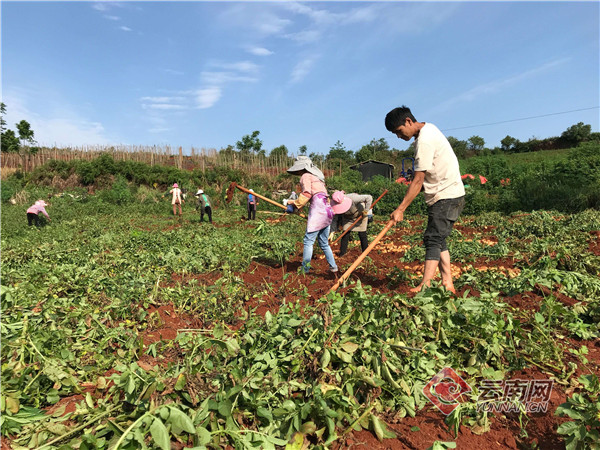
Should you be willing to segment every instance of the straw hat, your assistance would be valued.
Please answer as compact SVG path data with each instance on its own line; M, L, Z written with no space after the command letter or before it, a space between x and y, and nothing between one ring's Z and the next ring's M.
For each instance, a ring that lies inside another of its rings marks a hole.
M335 191L331 198L331 204L334 214L342 214L348 211L352 205L352 201L349 197L345 196L343 191Z
M304 170L305 170L314 175L322 181L325 179L323 172L314 165L312 161L309 157L303 155L299 155L293 165L286 171L291 174L299 174Z

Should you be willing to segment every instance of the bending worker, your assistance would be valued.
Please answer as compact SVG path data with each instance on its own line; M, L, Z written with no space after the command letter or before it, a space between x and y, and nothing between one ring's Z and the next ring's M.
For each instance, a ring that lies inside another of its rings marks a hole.
M47 206L48 206L44 200L38 200L32 206L27 209L27 214L28 224L30 227L33 223L37 227L41 226L40 225L39 213L42 212L49 222L51 220L45 208Z
M350 199L352 203L349 210L345 213L340 215L336 215L333 222L331 230L336 231L341 227L343 232L349 229L356 219L363 218L348 232L341 238L339 255L340 257L345 255L347 251L348 245L352 232L358 232L362 251L365 251L369 245L367 236L368 216L369 211L373 202L373 197L370 195L363 195L355 193L345 194L345 197Z

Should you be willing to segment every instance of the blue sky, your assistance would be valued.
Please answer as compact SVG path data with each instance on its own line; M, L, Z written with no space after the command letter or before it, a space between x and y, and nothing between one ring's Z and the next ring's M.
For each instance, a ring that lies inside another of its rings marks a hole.
M159 145L221 149L258 129L266 151L283 144L294 154L304 144L309 152L326 153L338 141L354 152L373 139L385 138L391 146L403 150L409 146L385 130L384 117L389 110L405 103L419 120L434 123L447 134L465 140L474 135L483 137L488 147L498 146L506 134L524 140L557 136L574 123L584 122L599 132L600 76L600 2L590 2L218 2L19 2L1 1L2 100L7 106L8 128L23 118L30 122L40 145Z

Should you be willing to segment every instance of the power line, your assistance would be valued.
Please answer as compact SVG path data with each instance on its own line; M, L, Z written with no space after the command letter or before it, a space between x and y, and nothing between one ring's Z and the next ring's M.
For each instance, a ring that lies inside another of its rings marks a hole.
M450 131L464 129L480 127L493 125L506 123L532 119L551 116L564 114L581 111L596 109L600 108L599 106L592 107L572 110L560 112L552 113L541 115L527 117L502 121L469 126L450 128L443 129L442 131Z

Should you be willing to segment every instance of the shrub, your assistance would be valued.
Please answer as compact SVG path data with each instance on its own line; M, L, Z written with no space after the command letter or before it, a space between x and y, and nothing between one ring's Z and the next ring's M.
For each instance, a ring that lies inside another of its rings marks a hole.
M107 189L101 190L98 194L101 200L110 203L119 205L131 202L134 197L129 187L125 178L121 176L118 176L111 188Z
M4 203L9 201L16 193L16 192L22 188L22 185L18 179L14 177L12 177L7 180L0 181L0 186L1 202Z

